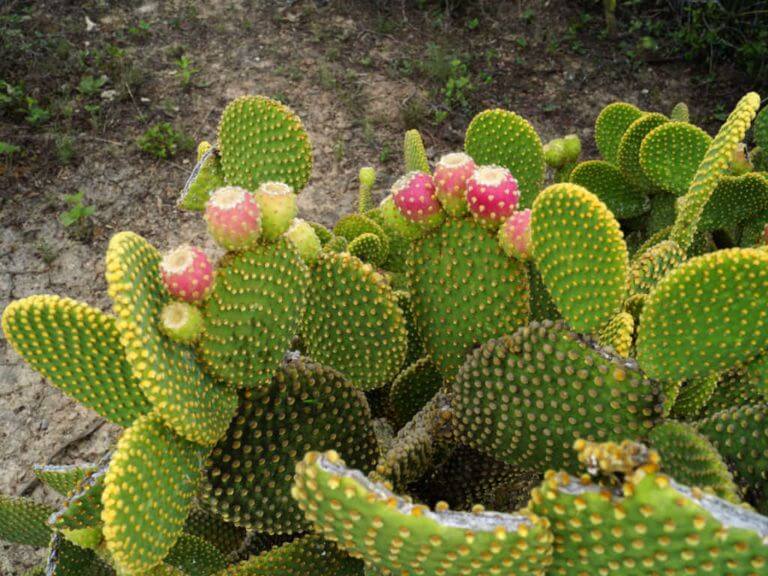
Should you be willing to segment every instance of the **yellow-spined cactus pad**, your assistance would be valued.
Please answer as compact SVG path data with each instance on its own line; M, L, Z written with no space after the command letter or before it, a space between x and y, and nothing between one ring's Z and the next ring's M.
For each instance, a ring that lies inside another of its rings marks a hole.
M713 139L708 134L696 126L683 122L668 122L660 125L650 131L641 142L639 160L644 174L654 185L669 193L680 196L686 193L698 167Z
M643 115L642 111L633 105L622 102L615 102L605 107L597 117L595 125L595 139L598 150L605 161L616 164L619 147L622 137L631 124Z

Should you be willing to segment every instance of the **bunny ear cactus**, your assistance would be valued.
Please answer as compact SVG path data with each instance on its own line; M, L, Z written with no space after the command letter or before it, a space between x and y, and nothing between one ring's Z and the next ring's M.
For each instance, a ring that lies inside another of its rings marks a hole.
M430 172L428 159L423 141L420 133L417 129L407 130L404 136L404 141L403 143L405 172L417 171L429 174Z
M620 102L616 102L605 107L600 113L596 120L595 127L595 140L598 150L605 161L615 164L618 158L619 147L623 136L631 124L642 116L643 112L631 104Z
M690 116L689 109L688 105L684 102L678 102L672 109L669 116L672 121L679 122L690 122Z
M627 219L642 215L650 209L650 202L646 195L636 189L626 178L619 168L612 164L605 161L595 160L590 160L576 165L570 175L569 181L581 186L588 190L600 199L617 219Z
M663 115L658 113L647 113L631 123L621 138L617 154L617 164L627 179L637 188L643 190L652 188L652 184L645 175L640 163L640 150L646 136L654 129L668 122L667 118Z
M642 141L639 154L640 165L645 175L653 185L677 196L685 195L695 174L711 143L712 139L706 132L691 124L680 122L668 122L660 125L650 131Z

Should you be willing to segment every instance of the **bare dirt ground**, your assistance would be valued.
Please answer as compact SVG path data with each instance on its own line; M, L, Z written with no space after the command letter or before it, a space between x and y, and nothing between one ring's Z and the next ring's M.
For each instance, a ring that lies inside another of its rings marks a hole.
M380 170L381 195L401 169L400 139L405 128L420 127L433 157L460 147L466 124L477 111L497 105L529 118L545 140L577 131L590 153L593 120L603 105L618 99L666 112L678 101L688 101L696 121L711 129L718 119L706 114L729 108L746 89L725 70L717 81L703 83L691 65L677 60L654 62L628 56L618 43L603 37L599 11L584 16L577 2L545 0L470 3L463 11L450 11L436 3L420 8L406 2L190 2L178 0L171 2L35 2L30 9L16 1L3 8L4 50L12 43L15 53L1 56L6 76L23 69L26 92L52 111L51 119L39 125L7 115L0 118L0 140L19 146L21 151L0 167L0 311L10 300L38 293L63 294L108 310L102 259L111 234L127 228L142 234L163 250L182 242L206 243L199 215L179 212L174 203L192 165L194 152L184 152L169 160L156 159L138 150L135 139L151 124L165 121L196 139L215 139L217 118L228 100L246 93L260 93L281 99L299 112L312 138L315 160L312 181L299 199L302 216L328 224L355 202L357 169L366 163ZM55 504L56 498L35 481L31 465L93 462L106 452L120 431L71 401L22 364L18 356L0 338L0 494L33 496ZM92 238L77 241L59 221L65 195L80 191L94 209ZM17 575L41 560L43 554L20 546L0 548L0 574ZM186 54L197 71L186 87L178 60ZM98 77L108 77L95 92L80 84L83 76ZM29 51L20 53L11 33L18 28L29 42ZM455 90L465 76L473 88Z

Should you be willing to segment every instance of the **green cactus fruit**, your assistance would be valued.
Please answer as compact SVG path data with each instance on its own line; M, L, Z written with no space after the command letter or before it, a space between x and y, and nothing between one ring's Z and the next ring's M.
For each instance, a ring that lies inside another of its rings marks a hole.
M198 340L204 329L204 321L200 309L191 304L184 302L170 302L163 307L160 314L160 330L169 338L174 341L186 344L191 344Z
M768 149L768 106L762 108L757 116L756 116L753 129L753 138L755 145L763 149Z
M431 174L428 160L424 144L420 132L414 128L405 132L403 145L404 155L404 160L405 172L417 171Z
M316 234L320 240L322 245L325 246L334 236L332 232L327 228L323 225L317 222L309 222Z
M203 360L213 375L238 387L255 387L266 386L277 368L293 337L297 333L305 305L308 276L307 268L288 240L282 239L274 244L262 245L251 251L234 256L219 264L215 286L205 305L206 330L199 347Z
M117 318L117 328L129 363L145 395L159 411L166 423L182 436L197 443L211 445L223 434L236 408L237 397L234 391L216 383L203 372L191 348L167 338L160 330L160 314L169 297L161 279L159 268L160 253L143 238L130 232L121 232L111 238L107 254L107 282Z
M582 152L582 147L580 139L577 134L568 134L563 138L563 142L565 158L566 163L576 163Z
M498 165L507 168L518 181L521 196L518 208L530 207L544 180L545 171L544 150L539 136L529 122L517 114L506 110L496 109L482 111L474 117L466 131L464 149L473 159L477 165Z
M694 379L683 382L680 387L676 398L671 410L670 415L674 418L682 420L696 420L704 407L708 402L717 386L719 379L719 374L713 374L708 376Z
M52 541L46 574L58 576L115 576L115 570L104 561L92 550L81 547L59 535L55 535Z
M227 521L243 527L273 534L285 534L305 530L307 526L290 493L296 462L309 450L336 449L359 467L368 470L373 468L377 454L376 440L370 422L370 412L363 394L348 383L338 372L307 360L295 360L283 363L266 391L242 390L239 410L226 435L215 447L206 465L206 475L203 487L204 497L210 506Z
M37 465L33 466L33 473L38 480L61 495L66 496L89 474L97 470L99 466L88 464L84 465Z
M354 556L360 557L384 574L440 574L444 576L478 576L488 574L544 575L551 560L552 539L546 520L525 512L512 515L485 512L478 509L474 512L451 512L443 502L433 510L396 495L384 485L372 482L357 470L346 468L338 454L310 452L297 467L295 486L292 492L308 519L325 538L334 542Z
M102 496L103 510L101 515L104 526L103 531L107 547L117 568L127 574L140 573L158 565L169 552L180 536L198 484L202 462L210 450L183 438L164 425L160 417L153 412L138 419L120 438L105 478L105 486Z
M662 462L661 470L683 484L711 490L719 497L734 503L740 503L739 491L723 459L711 443L690 425L685 423L670 420L660 424L651 431L648 437L649 445L659 453Z
M508 333L527 322L529 314L528 281L525 264L516 259L507 257L499 245L495 234L469 219L461 220L450 219L438 230L417 241L412 247L408 263L408 276L412 289L411 300L418 330L424 340L426 350L445 379L453 377L472 347L492 337Z
M313 264L317 259L322 248L322 244L313 227L303 219L295 218L289 229L285 232L285 237L293 246L307 265Z
M369 390L387 383L399 372L407 352L407 337L405 321L392 291L381 276L369 265L348 254L326 254L321 256L311 269L311 280L307 295L307 307L301 331L310 357L343 373L352 384L364 390Z
M685 102L679 102L674 106L670 112L670 120L677 122L689 122L690 120L689 108Z
M648 294L658 282L668 273L684 262L686 258L685 252L674 242L670 240L663 240L644 251L632 261L630 271L630 294Z
M395 416L395 424L399 428L405 425L437 392L442 384L442 379L440 374L429 357L425 356L410 365L401 372L394 381L390 389L389 400Z
M574 478L564 473L549 473L540 487L533 492L530 507L533 512L549 518L554 536L554 560L547 574L562 576L582 576L588 574L622 575L661 574L668 576L727 574L734 576L757 576L763 572L768 560L768 545L764 542L768 529L765 518L698 490L679 485L664 475L656 473L653 466L648 465L628 474L621 489L613 491L592 482L589 477Z
M726 174L731 156L738 143L742 141L760 105L760 96L752 91L742 98L721 128L709 147L690 185L683 208L679 211L670 237L678 243L682 248L687 249L693 241L700 218L719 180Z
M744 489L746 498L751 503L762 513L768 513L768 504L765 497L768 492L768 403L752 406L733 407L705 418L696 423L697 430L711 442L722 456L732 472L737 483Z
M47 522L48 518L56 511L52 508L23 497L14 498L0 494L0 541L38 547L44 547L48 545L51 538L51 530Z
M565 152L565 146L563 138L558 138L550 141L543 146L543 154L546 165L554 169L559 169L566 163Z
M748 362L768 347L768 328L765 324L766 308L764 285L768 280L768 252L747 248L722 250L691 259L668 273L651 292L641 314L637 347L637 359L643 369L650 377L668 380L695 379L728 370L738 363Z
M740 176L723 176L719 181L701 215L698 228L701 231L707 231L727 228L738 225L751 218L756 214L768 211L768 177L760 173L750 173Z
M543 282L540 272L536 268L533 262L528 262L528 271L530 291L530 306L531 310L530 319L539 321L546 320L559 320L562 316Z
M386 258L386 253L379 236L372 233L364 233L349 242L348 249L349 253L364 262L369 263L374 266L380 266Z
M246 530L225 521L219 516L212 512L203 508L193 508L187 517L184 527L184 533L205 539L217 548L225 556L240 549L244 543L246 535Z
M273 243L288 230L298 212L296 195L293 188L284 182L277 182L269 181L261 184L253 195L260 208L261 218L261 239L268 243Z
M212 544L203 538L183 533L164 560L165 563L178 569L183 573L198 576L207 576L219 573L227 567L227 562L223 554Z
M101 517L103 508L102 503L102 497L105 486L106 467L88 475L80 482L68 496L62 508L49 518L49 524L61 532L93 529L97 529L98 537L96 544L100 543L102 522ZM81 547L94 547L81 542L77 542Z
M362 561L351 558L339 550L334 544L327 541L320 535L306 535L237 564L231 566L218 576L363 576Z
M359 183L358 206L358 213L364 213L372 208L371 202L372 190L376 180L376 172L374 168L369 166L360 168L358 175Z
M383 253L383 258L386 258L389 252L389 239L383 228L375 221L366 215L358 214L351 214L341 218L334 227L333 232L335 235L344 237L350 243L364 233L369 233L378 237L381 244L381 249Z
M85 304L55 296L39 295L12 302L2 314L2 327L6 338L17 353L61 391L115 424L127 426L151 408L131 370L120 341L120 333L114 318Z
M402 290L395 291L398 305L402 311L406 323L406 327L408 335L407 340L407 348L406 359L403 365L408 366L425 355L424 342L416 324L410 292Z
M178 205L181 209L202 212L212 192L217 189L225 186L224 176L221 166L220 158L217 151L212 149L211 144L204 141L198 146L197 165L187 181L183 195L179 198ZM203 160L207 153L207 158Z
M437 392L397 434L392 442L377 464L375 474L376 478L392 481L396 486L405 486L421 477L450 454L454 447L453 436L451 400L445 393Z
M603 159L613 164L617 163L619 147L624 134L631 124L642 116L643 112L631 104L620 102L615 102L607 106L601 111L596 120L594 136L597 147Z
M390 197L388 201L384 203L378 208L368 211L365 215L381 227L389 241L389 247L388 254L382 265L385 270L401 274L406 271L406 262L409 249L412 242L402 231L400 227L418 226L406 219L396 207ZM386 215L385 212L392 208L397 215ZM396 224L392 224L396 219L402 219ZM419 237L422 231L417 231Z
M601 330L598 336L598 342L600 346L611 350L617 355L623 358L629 358L634 335L635 323L635 319L629 312L622 311L612 318Z
M708 134L694 125L682 122L668 122L660 125L650 131L642 141L639 154L640 165L645 175L653 185L675 196L681 196L685 194L712 140Z
M656 113L647 113L632 123L621 138L617 156L617 165L630 183L640 190L653 190L653 183L646 176L640 164L640 152L643 141L652 130L669 122L664 115Z
M577 438L603 440L639 437L647 432L661 415L662 410L660 393L656 384L646 379L633 362L613 355L584 340L580 335L568 331L563 323L534 322L509 336L487 342L469 356L453 383L454 406L458 439L462 442L507 464L538 470L550 468L572 470L576 469L572 443Z
M604 204L592 193L580 186L572 184L555 184L542 191L533 206L532 229L535 261L544 283L563 316L575 330L594 334L620 311L628 283L628 253L619 224Z
M312 151L308 136L299 118L290 108L275 100L262 96L243 96L229 103L222 114L218 129L218 141L221 158L221 166L227 184L255 190L263 183L270 181L284 182L292 187L296 192L300 192L308 182L312 167Z
M584 187L605 203L607 207L617 219L625 219L637 217L649 211L650 207L650 201L646 195L638 191L624 176L620 169L608 162L599 160L590 160L576 165L570 175L570 182Z
M701 414L702 419L711 416L721 411L736 407L758 405L765 401L760 389L760 383L750 378L748 370L738 369L727 372L722 375Z
M323 246L323 252L328 253L340 253L348 251L348 244L347 240L343 237L339 236L335 236Z

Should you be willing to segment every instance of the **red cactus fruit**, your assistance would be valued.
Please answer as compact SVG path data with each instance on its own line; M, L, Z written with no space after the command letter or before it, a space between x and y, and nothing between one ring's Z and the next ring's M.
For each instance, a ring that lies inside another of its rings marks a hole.
M255 246L261 233L261 210L258 203L248 191L242 188L233 186L227 186L215 190L206 204L205 217L210 235L219 246L230 251L243 251Z
M194 303L204 300L212 288L214 280L214 272L212 264L206 254L198 248L188 245L181 245L164 256L160 263L160 270L163 281L170 294L175 298L182 301Z
M466 189L467 181L477 167L471 157L464 153L450 153L441 157L435 168L434 177L436 188L436 195L446 212L454 216L459 216L467 212Z
M439 224L443 217L440 203L437 199L435 185L431 176L423 172L414 171L408 173L396 181L392 188L393 199L399 211L409 220L427 228L431 228Z
M526 209L521 211L515 211L503 224L499 230L499 244L507 255L523 260L529 259L531 255L531 209Z
M489 227L495 227L499 225L514 212L520 197L518 182L507 169L499 166L482 166L477 168L467 182L467 199L469 208L473 215L480 223Z

